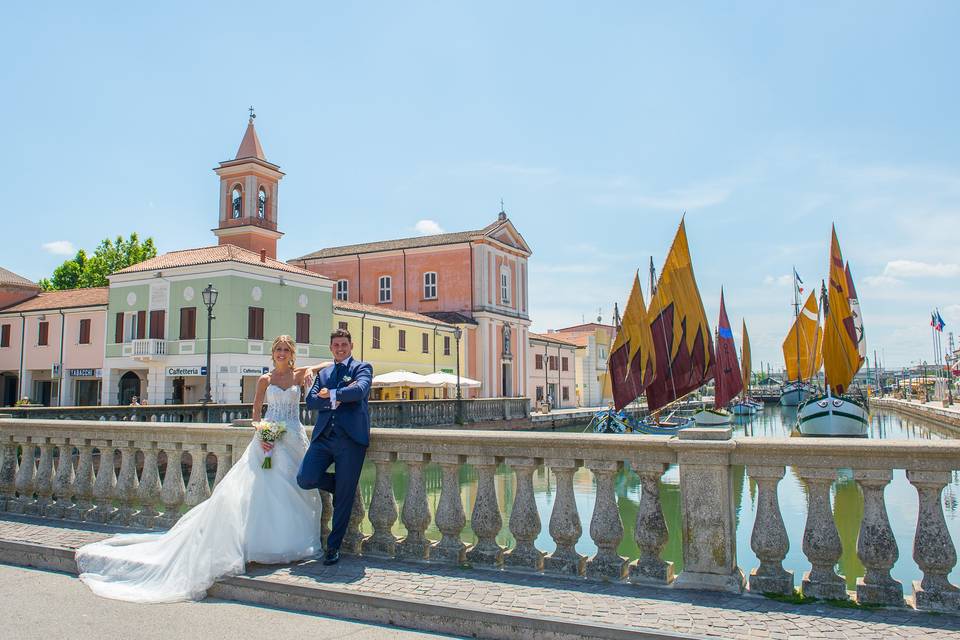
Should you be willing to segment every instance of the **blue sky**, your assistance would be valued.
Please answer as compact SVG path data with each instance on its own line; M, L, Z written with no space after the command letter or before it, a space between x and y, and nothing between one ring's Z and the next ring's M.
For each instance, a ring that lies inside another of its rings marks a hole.
M834 222L857 281L870 351L881 350L890 366L932 357L928 311L939 305L950 329L960 329L960 131L957 124L960 4L945 2L673 3L550 3L167 3L142 9L133 3L20 3L6 8L0 38L4 153L0 155L7 234L2 266L35 280L50 274L68 248L92 248L102 237L135 231L154 238L162 251L212 244L217 204L216 162L234 157L252 103L266 156L287 172L280 194L281 258L294 257L325 246L413 235L423 219L446 231L483 227L495 217L502 197L508 213L534 250L530 268L531 315L537 331L601 315L609 321L613 302L626 299L634 269L662 263L683 209L706 311L715 325L722 284L733 326L744 316L751 331L755 362L782 363L779 346L791 320L791 265L811 285L826 272L830 223Z

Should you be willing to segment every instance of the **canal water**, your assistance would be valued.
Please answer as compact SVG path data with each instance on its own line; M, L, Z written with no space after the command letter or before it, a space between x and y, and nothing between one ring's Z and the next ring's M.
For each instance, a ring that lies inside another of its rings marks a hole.
M907 594L913 592L909 582L923 577L911 556L918 508L917 492L907 480L903 470L896 470L885 492L886 507L899 549L899 559L891 572L894 578L902 582ZM863 507L862 493L849 471L842 470L831 491L836 523L844 549L836 570L846 577L848 588L853 589L865 571L856 554L856 544ZM789 466L778 491L780 505L790 541L790 549L783 563L785 568L793 571L796 585L810 566L801 550L806 514L806 498L803 484ZM737 552L739 566L747 573L759 563L749 544L757 508L757 488L742 466L734 466L735 511L737 520ZM882 411L873 411L869 438L906 439L939 439L958 437L947 429L922 421ZM674 563L675 572L682 570L680 531L679 473L673 465L662 478L660 496L670 536L661 557ZM630 471L622 471L616 481L617 500L625 531L618 553L632 560L640 553L632 536L641 494L639 478ZM781 437L787 436L796 419L795 408L773 406L752 417L737 418L734 436ZM541 467L534 473L534 488L542 529L537 541L537 548L549 553L555 549L548 527L557 484L549 469ZM588 533L595 497L595 484L590 470L580 469L574 476L576 500L583 531L577 550L588 557L597 551ZM507 526L515 492L514 472L502 465L496 475L496 487L504 525L498 537L500 545L511 547L515 544ZM943 491L943 509L955 545L960 539L960 474L954 472L953 480ZM461 496L468 521L461 539L468 544L477 540L469 524L476 493L476 476L471 466L463 466L460 476ZM435 514L440 495L441 475L439 467L430 464L425 471L430 512ZM394 495L401 509L407 483L403 464L396 464L393 470ZM375 468L368 462L361 477L361 491L367 506L373 493ZM438 541L441 535L432 521L427 536ZM399 519L393 530L398 537L406 534ZM960 568L955 567L951 575L953 584L960 582ZM367 534L373 532L369 521L365 520L362 527ZM562 429L580 433L586 425Z

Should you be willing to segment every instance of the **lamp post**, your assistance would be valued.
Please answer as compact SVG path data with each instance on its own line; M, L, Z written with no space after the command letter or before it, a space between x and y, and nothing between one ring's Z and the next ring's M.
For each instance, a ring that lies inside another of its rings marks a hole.
M212 331L213 309L217 301L218 295L218 291L213 287L212 283L208 283L208 285L202 292L202 299L207 308L208 312L207 342L206 353L206 371L205 394L202 402L206 405L212 402L211 389L211 361L212 339Z
M462 329L459 327L455 327L454 331L454 335L456 342L456 424L462 424L462 398L460 378L460 346L462 334Z

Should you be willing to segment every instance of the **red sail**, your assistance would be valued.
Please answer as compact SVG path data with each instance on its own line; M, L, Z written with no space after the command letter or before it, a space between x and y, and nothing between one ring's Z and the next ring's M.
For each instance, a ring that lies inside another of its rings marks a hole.
M726 311L723 291L721 291L721 302L716 347L716 363L714 371L714 376L716 388L714 406L719 409L724 407L743 390L743 383L732 332Z
M612 348L608 363L610 380L616 409L621 409L642 394L653 373L652 344L649 334L649 326L646 308L638 276L635 275L633 287L625 309L624 317Z

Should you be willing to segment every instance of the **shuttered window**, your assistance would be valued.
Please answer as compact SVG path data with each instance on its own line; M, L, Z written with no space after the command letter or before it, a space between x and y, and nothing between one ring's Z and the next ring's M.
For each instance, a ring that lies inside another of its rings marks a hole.
M138 311L137 314L136 339L144 339L146 336L147 324L147 320L146 311Z
M429 353L429 333L422 333L422 353Z
M263 340L264 332L263 322L264 314L264 309L256 307L248 307L248 339L255 340Z
M443 343L444 356L449 356L451 353L451 340L449 336L444 336Z
M46 321L41 321L38 325L38 346L47 346L48 344L49 323Z
M296 334L295 341L299 344L309 344L310 340L310 315L303 313L296 313Z
M543 368L543 355L541 354L536 354L535 357L535 369L540 370L544 369Z
M406 351L406 330L398 330L398 351Z
M90 344L91 340L91 319L81 319L79 325L79 336L78 340L79 344Z
M116 344L120 344L124 342L124 331L125 315L122 311L115 314L115 333L114 340Z
M150 339L162 340L165 339L165 310L152 310L150 313L150 318L149 335Z
M3 324L0 328L0 347L6 348L10 346L11 333L11 324Z
M180 326L179 339L184 340L191 340L196 339L196 307L184 307L180 309Z
M561 370L565 372L569 370L569 361L568 357L562 357L561 362Z

